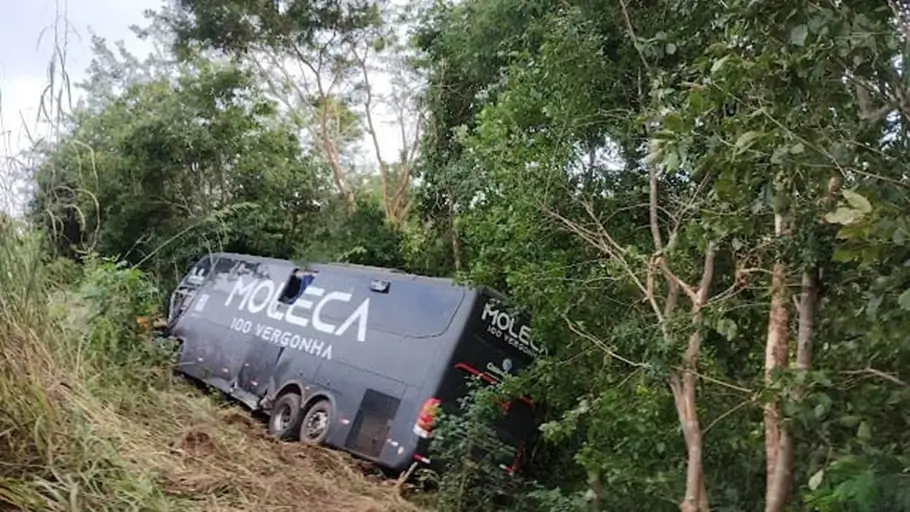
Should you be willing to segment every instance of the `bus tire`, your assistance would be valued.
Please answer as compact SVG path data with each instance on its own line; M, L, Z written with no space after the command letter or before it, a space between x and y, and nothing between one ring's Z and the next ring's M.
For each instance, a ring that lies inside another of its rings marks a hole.
M314 403L307 409L302 421L299 431L299 440L303 443L313 445L320 445L324 443L328 435L334 414L333 408L330 402L325 399L320 399Z
M279 397L274 403L271 409L268 425L268 430L271 435L279 439L287 441L294 440L299 434L301 424L303 420L303 414L300 405L301 399L300 395L294 392L286 392Z

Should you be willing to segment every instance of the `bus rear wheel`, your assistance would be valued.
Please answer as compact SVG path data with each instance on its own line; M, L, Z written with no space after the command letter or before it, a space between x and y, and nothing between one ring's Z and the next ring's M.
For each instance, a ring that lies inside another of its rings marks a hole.
M297 437L303 418L303 414L300 406L301 398L297 393L291 392L287 392L279 397L274 404L272 408L268 424L268 429L270 434L279 439L289 441Z
M318 401L308 408L303 418L300 428L299 440L304 443L314 445L319 445L324 443L328 435L333 415L333 409L331 403L327 400L322 400Z

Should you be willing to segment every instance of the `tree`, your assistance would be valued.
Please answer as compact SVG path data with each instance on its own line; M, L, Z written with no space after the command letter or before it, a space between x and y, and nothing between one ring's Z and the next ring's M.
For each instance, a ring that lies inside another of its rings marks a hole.
M160 76L117 84L124 89L119 95L106 86L110 98L106 104L93 103L75 112L67 137L55 146L43 148L44 157L36 175L39 190L32 207L33 214L45 219L62 250L73 244L120 256L134 262L144 262L155 256L154 262L188 261L202 251L221 247L255 253L291 256L306 233L300 229L317 210L324 188L318 168L299 152L299 141L275 116L274 107L256 90L250 76L237 68L197 59L181 66L176 77ZM110 67L109 53L101 53L88 86L106 83L101 76L124 75Z
M272 97L296 118L309 143L318 148L331 170L336 189L353 207L356 203L354 178L357 155L357 144L364 135L368 138L376 165L386 218L393 226L400 227L410 208L406 198L419 140L420 113L415 101L418 91L413 90L412 74L404 64L405 52L391 21L396 12L380 10L379 4L360 3L315 5L301 2L281 2L271 5L233 4L228 6L188 1L181 3L181 11L164 15L178 35L178 45L188 46L196 43L242 57L267 83ZM383 128L376 117L384 107L390 108L401 139L402 152L391 161L381 147L378 134ZM386 99L376 87L376 77L391 77L392 90Z
M867 469L878 463L891 468L901 456L874 447L865 423L845 411L867 409L858 396L905 396L882 381L847 399L838 389L856 385L847 375L878 375L892 383L902 351L879 334L864 336L875 350L849 356L837 347L849 345L861 298L846 296L840 289L868 290L875 278L851 280L844 258L861 258L849 238L871 228L873 212L906 203L906 172L893 156L905 144L900 100L903 84L892 64L902 58L895 11L878 5L792 5L785 9L738 2L723 8L688 2L607 6L478 0L432 9L424 39L431 82L430 122L423 149L424 215L458 220L473 279L507 288L535 312L537 333L561 342L555 353L576 371L565 372L561 364L542 365L536 378L548 383L540 396L564 413L546 429L563 440L587 436L577 447L578 460L592 476L589 490L597 496L600 480L614 485L598 499L606 508L663 508L667 502L655 496L684 494L683 509L714 507L783 509L797 487L804 502L833 503L861 478L840 468L840 487L822 490L826 453L837 452ZM679 415L688 451L686 479L641 470L666 452L633 441L636 432L664 440L640 424L639 410L653 411L682 401L665 399L655 382L670 380L672 397L687 397ZM693 284L708 257L714 264L712 292ZM861 429L863 455L840 433L840 421ZM621 362L602 370L584 366L591 350ZM678 292L700 307L664 314ZM878 373L862 359L869 355L890 369ZM758 476L767 479L761 489L740 484ZM618 153L618 166L601 161L612 150ZM614 387L631 386L637 393L622 396ZM615 402L636 399L636 411ZM818 428L838 438L820 440ZM874 199L888 187L884 206ZM765 338L764 351L748 341ZM888 443L903 435L889 428ZM793 332L798 346L787 346Z

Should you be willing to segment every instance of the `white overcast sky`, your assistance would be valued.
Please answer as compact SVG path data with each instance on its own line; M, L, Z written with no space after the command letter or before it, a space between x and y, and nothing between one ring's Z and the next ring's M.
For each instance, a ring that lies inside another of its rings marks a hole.
M48 66L54 53L54 36L67 37L66 62L72 84L81 81L91 60L91 34L96 34L111 41L123 40L131 51L142 56L148 53L150 45L135 38L129 28L132 24L145 25L144 10L161 6L164 0L0 0L0 79L0 174L0 210L18 210L23 197L12 189L20 177L8 175L16 168L7 160L29 146L27 132L40 137L41 129L35 121L42 93L48 83Z
M66 61L72 83L82 79L91 60L91 34L96 34L111 41L124 40L131 51L143 56L149 51L150 45L135 38L129 28L132 24L145 25L143 10L155 9L164 4L161 0L0 0L0 12L5 13L0 19L0 102L6 131L21 131L20 114L32 128L42 91L48 83L48 65L53 55L55 27L58 37L67 36ZM13 145L17 146L23 142L13 140Z
M12 175L16 166L9 163L9 158L30 146L27 133L36 136L43 135L36 120L42 92L48 85L48 66L53 56L55 27L58 37L68 36L66 61L71 83L79 83L85 76L85 72L91 61L91 35L95 34L113 42L123 40L128 51L142 58L151 51L151 45L136 38L129 28L132 25L146 26L147 22L143 15L144 10L160 8L167 0L0 0L0 80L0 211L19 212L26 197L12 189L21 187L22 177ZM385 158L393 157L398 145L394 130L380 130L381 144L392 151ZM74 105L80 93L74 89ZM373 86L383 89L387 82Z

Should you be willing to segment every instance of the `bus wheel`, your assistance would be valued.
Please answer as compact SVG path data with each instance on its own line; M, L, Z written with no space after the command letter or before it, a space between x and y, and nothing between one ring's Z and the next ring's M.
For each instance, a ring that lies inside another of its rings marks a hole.
M303 419L300 431L300 441L307 444L318 445L323 443L328 435L330 423L333 415L332 406L328 400L320 400L311 406L307 411Z
M280 396L271 409L271 412L268 424L268 429L270 434L282 440L292 440L296 437L300 427L303 415L300 406L301 397L297 393L289 392Z

